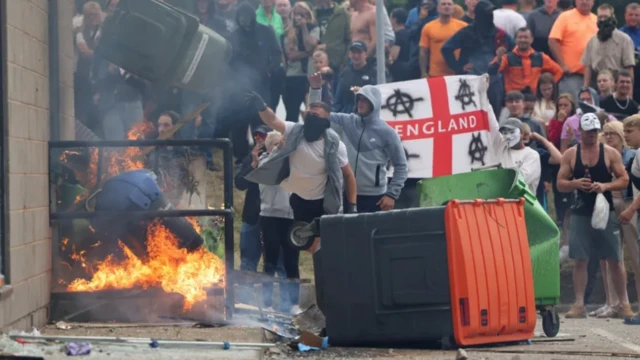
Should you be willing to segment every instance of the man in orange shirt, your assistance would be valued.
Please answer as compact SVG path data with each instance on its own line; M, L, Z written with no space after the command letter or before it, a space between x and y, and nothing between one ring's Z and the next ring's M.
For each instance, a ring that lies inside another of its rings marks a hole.
M503 72L505 84L505 90L507 93L511 91L522 91L528 87L530 92L536 92L538 81L542 73L548 72L553 75L556 83L563 77L563 69L547 55L543 53L535 51L531 46L533 39L530 29L525 27L516 30L516 41L517 47L510 52L499 51L496 57L489 67L489 74L493 75L499 72Z
M440 0L437 8L439 15L438 19L432 21L423 27L420 40L420 47L419 62L422 77L433 77L451 75L456 73L447 66L441 54L441 46L459 30L467 26L467 23L452 17L454 7L453 0Z
M594 0L575 0L576 6L574 9L563 12L558 17L551 30L549 37L549 46L552 54L556 62L560 65L565 75L558 85L559 89L559 93L565 93L576 94L583 85L584 77L585 67L581 62L582 56L591 37L597 34L598 30L597 25L597 16L591 12L594 5Z

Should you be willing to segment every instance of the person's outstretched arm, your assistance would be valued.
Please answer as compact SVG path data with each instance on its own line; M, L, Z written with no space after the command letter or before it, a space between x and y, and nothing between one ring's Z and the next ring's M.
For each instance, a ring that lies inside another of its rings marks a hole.
M316 72L315 74L308 76L310 86L309 93L309 104L316 102L321 102L322 92L322 76L320 72ZM331 112L329 116L330 122L343 126L344 122L349 120L353 120L356 115L352 114L341 113Z
M278 118L274 112L269 108L261 97L254 91L246 94L246 102L248 107L258 112L260 117L265 124L271 128L283 134L285 133L286 128L286 124L284 120Z

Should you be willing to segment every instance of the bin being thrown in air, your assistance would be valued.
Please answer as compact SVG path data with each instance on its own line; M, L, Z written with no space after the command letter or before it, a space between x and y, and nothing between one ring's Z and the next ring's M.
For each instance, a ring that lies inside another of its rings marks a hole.
M205 92L213 87L224 73L231 54L231 46L224 38L212 30L200 24L197 18L173 6L154 0L121 0L113 14L105 20L96 52L108 61L139 77L161 86L174 86L198 92Z

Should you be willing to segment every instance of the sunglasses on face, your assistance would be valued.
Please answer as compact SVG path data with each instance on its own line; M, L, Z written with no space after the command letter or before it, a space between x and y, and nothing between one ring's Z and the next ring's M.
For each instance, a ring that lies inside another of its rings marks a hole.
M256 135L253 136L255 137L253 137L255 141L259 141L260 140L264 141L266 139L266 135L260 134Z

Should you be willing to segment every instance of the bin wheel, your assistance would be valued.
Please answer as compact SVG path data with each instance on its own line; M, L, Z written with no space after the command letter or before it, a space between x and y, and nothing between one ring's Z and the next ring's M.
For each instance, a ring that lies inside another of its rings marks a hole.
M559 316L555 308L548 310L544 310L541 315L542 315L543 324L543 330L546 336L550 338L554 337L558 334L560 327L560 321Z
M308 250L313 244L315 237L314 233L310 225L314 225L304 222L297 222L290 228L289 239L289 244L296 249L302 251Z

